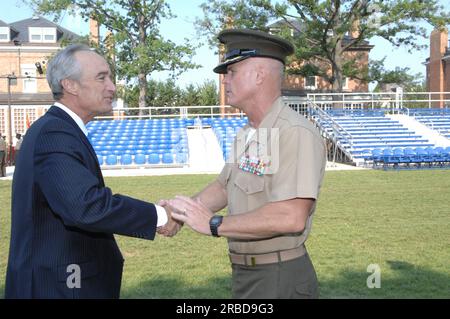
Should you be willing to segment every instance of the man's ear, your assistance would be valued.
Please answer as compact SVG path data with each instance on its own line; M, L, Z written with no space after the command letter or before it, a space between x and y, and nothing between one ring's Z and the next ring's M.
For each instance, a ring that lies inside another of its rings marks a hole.
M257 64L256 67L256 83L257 85L261 85L265 80L268 75L267 68L266 68L261 64Z
M65 91L70 94L73 95L78 95L78 88L79 90L78 82L73 80L69 79L66 78L61 81L61 84Z

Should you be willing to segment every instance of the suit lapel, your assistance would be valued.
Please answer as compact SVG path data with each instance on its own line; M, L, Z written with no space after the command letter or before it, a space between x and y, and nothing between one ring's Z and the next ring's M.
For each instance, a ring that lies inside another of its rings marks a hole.
M47 113L51 114L66 121L72 125L77 132L81 140L88 150L90 154L94 160L96 164L97 174L101 182L102 186L104 186L105 185L98 160L97 154L96 153L88 139L84 133L72 118L64 111L58 107L54 106L52 106L48 111Z

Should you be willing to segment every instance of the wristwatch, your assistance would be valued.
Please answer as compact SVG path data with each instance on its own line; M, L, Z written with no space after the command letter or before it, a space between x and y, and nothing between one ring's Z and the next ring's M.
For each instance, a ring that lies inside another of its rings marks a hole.
M218 215L214 215L210 220L209 225L210 223L210 228L212 236L216 237L220 237L218 234L218 227L222 224L223 216Z

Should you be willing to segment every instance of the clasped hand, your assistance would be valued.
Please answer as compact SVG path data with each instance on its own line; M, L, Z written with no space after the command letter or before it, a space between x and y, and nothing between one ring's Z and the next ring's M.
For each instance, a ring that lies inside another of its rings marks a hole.
M209 221L213 215L211 211L198 199L194 200L185 196L177 196L173 199L160 201L160 205L164 207L168 213L169 217L169 222L158 230L159 234L170 237L175 235L181 228L184 223L185 223L195 231L208 235L210 234Z

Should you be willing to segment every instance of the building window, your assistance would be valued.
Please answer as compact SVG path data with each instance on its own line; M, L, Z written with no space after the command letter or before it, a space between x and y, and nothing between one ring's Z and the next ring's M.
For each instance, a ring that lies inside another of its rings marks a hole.
M36 113L36 108L30 108L14 107L13 110L13 116L14 120L13 127L13 132L22 134L25 133L28 128L27 125L27 121L28 119L29 123L33 123L36 119L37 118Z
M0 27L0 42L9 42L10 40L10 35L9 37L10 32L9 27Z
M317 87L317 81L316 76L310 76L305 78L305 89L315 90Z
M30 42L51 43L55 43L56 41L56 28L33 27L29 27L29 32Z
M23 93L37 93L37 85L36 72L36 68L34 64L23 64L21 67L22 71L23 81Z

